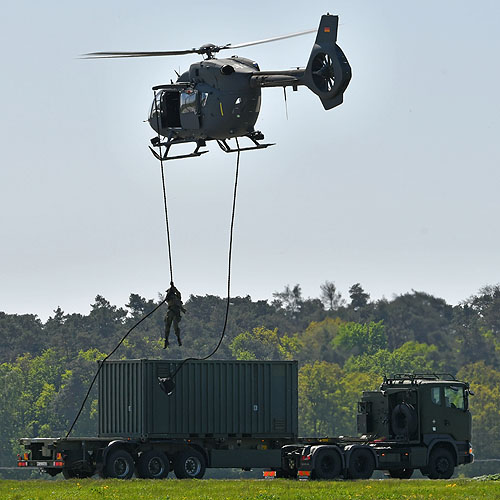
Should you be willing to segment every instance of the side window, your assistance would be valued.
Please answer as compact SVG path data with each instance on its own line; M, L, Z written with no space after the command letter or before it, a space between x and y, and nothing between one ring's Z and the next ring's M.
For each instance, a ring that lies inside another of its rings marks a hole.
M198 91L194 91L188 90L189 91L182 92L180 96L180 113L198 113Z
M439 387L432 387L431 390L431 402L437 405L441 405L441 388Z
M446 407L455 408L459 409L464 410L465 408L464 394L463 387L459 386L449 386L444 388L445 397L445 401Z

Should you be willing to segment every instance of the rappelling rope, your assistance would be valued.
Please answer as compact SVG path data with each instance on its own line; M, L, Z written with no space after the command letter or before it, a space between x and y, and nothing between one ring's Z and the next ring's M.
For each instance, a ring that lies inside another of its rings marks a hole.
M105 361L112 356L132 331L141 323L156 311L162 305L166 302L166 296L154 309L140 320L131 328L127 332L117 345L102 361L91 383L79 410L66 436L67 438L72 431L82 412L85 404L90 394L92 388L96 380ZM161 152L161 138L158 131L158 145L160 154L161 174L165 217L169 265L170 277L170 282L173 283L173 272L171 246L168 212L167 200L163 159ZM159 122L159 116L156 97L156 92L155 90L154 99L157 122L157 127L160 131Z
M196 358L192 357L184 359L169 378L172 380L187 361L201 361L206 360L213 356L219 349L225 336L229 314L230 300L231 276L232 258L233 236L235 214L240 160L240 151L238 139L236 137L237 151L237 157L233 195L229 242L228 261L227 286L227 297L225 315L223 327L220 338L217 345L207 356L200 358ZM135 328L160 308L166 301L166 296L158 305L131 327L111 352L99 363L99 367L89 387L85 397L77 414L65 437L68 438L79 418L87 401L91 391L103 366L105 361L111 357ZM170 270L171 282L173 282L172 263L170 248L170 236L168 219L167 202L163 168L163 161L161 161L162 179L167 235Z
M158 143L161 171L162 184L164 207L166 228L167 242L168 255L169 263L170 279L170 283L173 284L173 272L172 259L171 244L169 224L168 213L167 199L165 179L163 158L161 148L160 124L159 119L159 112L157 102L157 94L154 90L154 98L156 117L158 137Z
M132 326L122 338L113 350L100 362L99 367L89 387L85 397L77 414L69 430L66 435L66 438L68 438L80 416L83 410L85 404L90 394L92 388L98 376L105 361L112 356L121 345L128 336L136 327L150 316L166 302L166 297L153 309L146 315L141 318L137 323Z
M203 361L208 359L216 353L220 347L224 338L226 331L229 313L230 301L231 277L232 258L233 236L234 224L236 205L239 172L240 156L240 151L238 139L235 137L237 146L237 158L236 165L232 207L229 242L228 261L227 284L227 295L225 315L223 327L220 338L217 345L207 356L200 358L191 357L184 359L171 375L168 377L171 381L177 374L186 362L191 361Z

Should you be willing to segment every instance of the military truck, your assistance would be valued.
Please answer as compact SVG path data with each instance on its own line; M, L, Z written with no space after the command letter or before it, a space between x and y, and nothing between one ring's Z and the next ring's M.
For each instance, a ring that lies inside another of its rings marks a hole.
M471 418L468 406L469 386L453 377L434 374L400 374L384 380L379 390L364 392L358 407L357 422L359 437L298 437L298 367L296 361L188 361L175 378L175 389L166 389L164 382L178 367L180 361L146 360L105 361L99 375L99 420L97 437L21 438L26 452L18 458L18 467L37 468L53 476L62 472L65 478L99 476L126 479L135 475L140 478L163 479L173 470L178 479L202 478L207 468L264 468L266 476L307 479L368 479L375 470L385 470L394 478L409 478L416 468L432 479L451 477L456 466L473 462L470 444Z

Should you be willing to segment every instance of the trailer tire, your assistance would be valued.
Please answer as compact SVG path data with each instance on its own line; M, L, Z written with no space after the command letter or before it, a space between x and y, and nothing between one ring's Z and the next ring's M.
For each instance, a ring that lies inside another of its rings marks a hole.
M388 473L391 478L398 479L410 479L413 474L414 470L415 469L409 468L402 468L400 469L392 469L388 471Z
M363 448L354 448L349 457L349 462L347 470L347 476L351 479L370 479L376 466L374 455L369 449Z
M332 449L325 448L319 450L314 458L314 479L334 479L340 476L342 469L342 461L339 453Z
M418 424L417 414L415 408L411 405L407 403L399 403L393 410L391 416L391 424L394 435L407 435L409 436L417 430Z
M447 449L443 447L438 447L432 451L429 459L429 463L427 468L428 472L428 477L431 479L449 479L453 474L455 465L455 461L452 453Z
M202 454L193 448L188 448L179 452L174 458L174 473L178 479L202 479L206 470L206 461Z
M123 449L117 449L110 452L106 458L106 462L104 470L104 477L108 478L125 479L130 479L134 473L135 466L134 461L130 453Z
M163 479L167 477L170 471L170 465L169 460L166 454L159 450L154 450L154 449L142 453L137 462L136 473L139 478L148 479Z

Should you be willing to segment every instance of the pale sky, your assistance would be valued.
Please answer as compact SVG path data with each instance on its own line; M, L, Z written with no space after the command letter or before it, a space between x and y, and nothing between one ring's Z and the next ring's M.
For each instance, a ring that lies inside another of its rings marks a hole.
M499 107L500 2L494 0L454 1L349 0L332 2L232 2L164 2L134 1L38 2L21 0L3 3L0 24L2 67L0 82L1 129L0 200L0 312L35 313L45 320L58 305L66 312L87 312L97 293L118 305L125 304L131 292L151 298L168 287L168 270L159 165L146 147L154 133L145 122L152 97L151 87L175 79L174 70L186 70L199 56L114 60L78 60L80 53L103 50L180 50L210 44L240 43L317 27L321 15L328 12L340 15L339 42L351 65L353 77L342 105L326 113L317 97L304 87L288 95L288 121L281 89L263 89L262 109L257 126L276 147L242 154L235 229L232 294L266 300L287 284L301 283L304 296L318 297L321 282L334 281L345 297L350 286L359 281L374 300L419 289L456 303L476 292L482 285L500 282ZM209 155L166 163L175 282L184 295L226 294L226 265L235 158L209 142ZM256 60L265 71L306 65L315 35L237 50L238 55Z

